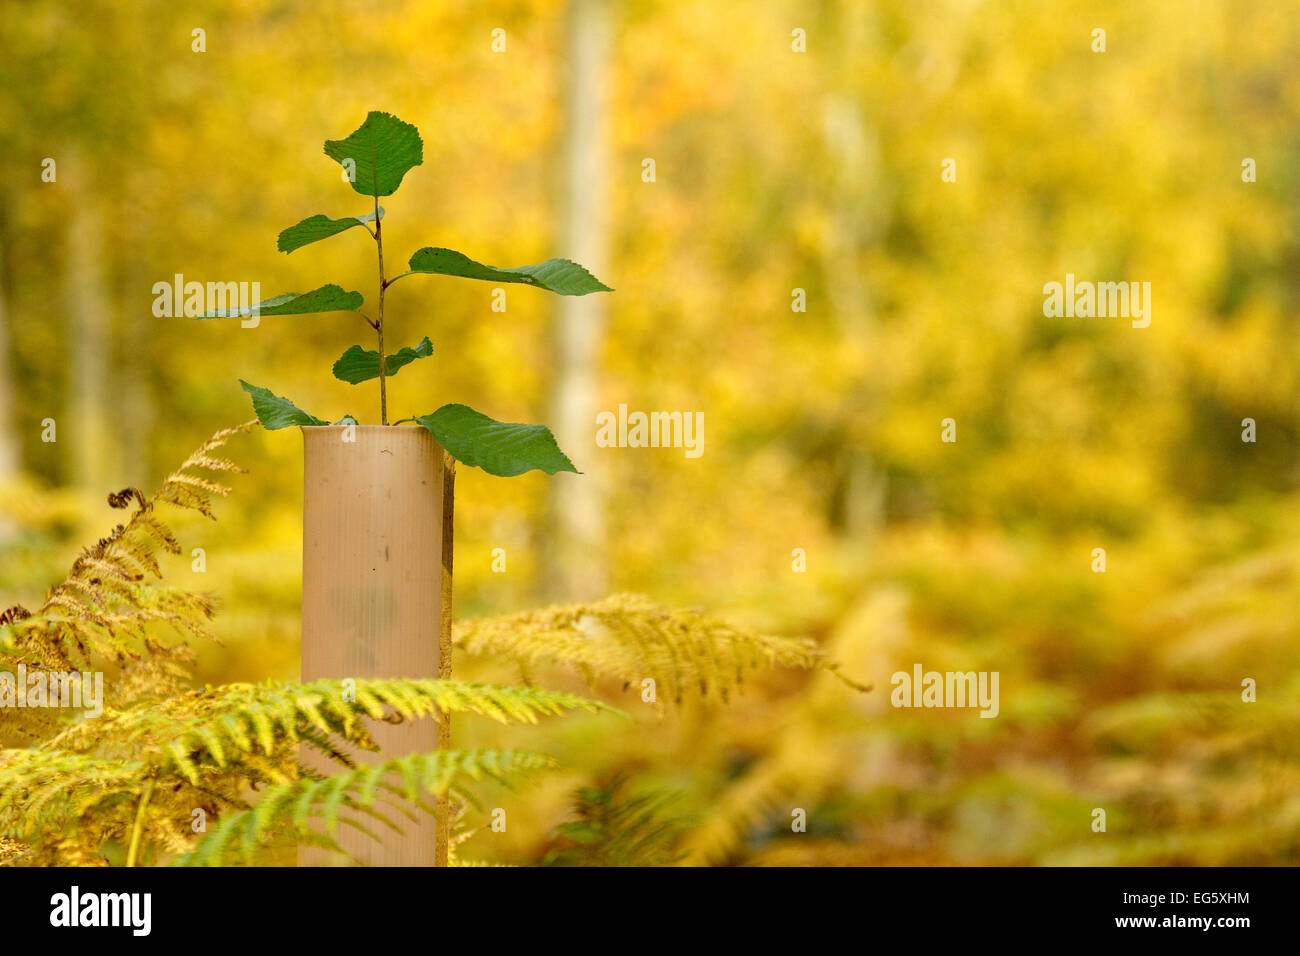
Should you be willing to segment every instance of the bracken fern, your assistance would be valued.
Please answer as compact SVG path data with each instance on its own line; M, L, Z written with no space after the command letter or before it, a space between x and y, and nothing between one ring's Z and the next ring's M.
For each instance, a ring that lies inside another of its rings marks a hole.
M183 643L162 641L151 626L164 622L191 636L211 637L206 625L216 606L210 597L145 581L162 575L157 552L183 553L158 509L164 503L213 517L210 501L230 490L196 471L238 472L243 469L213 453L251 423L216 433L167 478L152 498L132 487L108 496L111 507L132 510L128 519L77 557L64 581L55 586L34 613L17 604L0 616L0 659L10 671L19 665L53 672L116 666L113 691L101 715L91 718L68 708L3 708L5 742L37 740L33 745L0 750L0 865L97 865L154 861L167 854L184 863L254 862L279 846L302 844L338 848L333 838L339 826L400 825L393 820L433 810L429 798L450 797L453 815L475 799L469 785L484 779L506 784L553 765L549 757L519 750L440 750L359 766L349 754L377 750L368 723L431 719L443 722L453 713L475 714L505 723L530 723L575 710L596 712L610 708L569 694L535 688L428 679L372 679L247 683L188 689L193 654ZM340 773L325 776L299 762L302 744L317 748L341 765ZM211 832L193 822L213 818Z
M379 751L370 729L375 721L447 720L455 712L528 725L573 711L611 711L607 705L546 688L431 679L333 679L191 688L192 653L184 637L212 638L207 625L217 605L212 597L160 584L159 552L184 553L159 511L164 504L214 517L210 503L230 490L199 472L241 472L234 463L214 453L252 423L217 432L169 476L152 498L133 487L109 495L110 506L131 512L127 519L80 555L34 613L17 604L0 615L0 663L55 672L114 667L102 714L93 718L68 708L0 708L0 804L0 865L93 865L171 862L187 865L272 862L299 844L339 850L338 827L354 827L370 834L445 806L449 817L451 863L475 865L457 856L456 847L474 833L463 822L479 782L511 785L555 764L547 755L512 749L440 750L362 763L359 754ZM822 671L856 687L812 641L753 633L692 611L669 611L643 596L619 595L594 603L470 621L456 625L455 646L462 652L512 660L525 669L545 663L574 667L591 683L604 676L630 683L653 677L674 702L689 696L726 701L759 668L788 667ZM682 853L682 826L659 793L626 797L619 782L578 790L575 823L562 826L551 862L673 863ZM324 774L301 760L303 745L325 754L340 770ZM182 639L164 640L157 625L170 625Z
M456 622L453 633L454 645L467 653L515 661L526 670L544 662L574 667L590 683L600 676L623 680L624 688L650 677L677 703L687 694L724 702L741 689L747 674L765 666L825 670L855 689L866 690L838 672L839 667L812 640L755 633L691 610L668 610L642 594L617 594L596 603L553 607L517 614Z

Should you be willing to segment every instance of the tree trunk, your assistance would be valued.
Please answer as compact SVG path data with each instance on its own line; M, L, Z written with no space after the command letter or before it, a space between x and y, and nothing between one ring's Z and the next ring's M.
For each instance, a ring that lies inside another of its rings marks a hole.
M7 268L8 237L2 232L6 214L0 211L0 483L13 478L21 469L21 446L18 436L11 350L10 318L8 308L9 276Z
M58 442L68 442L69 482L98 497L109 492L109 409L116 406L109 393L108 335L110 324L110 306L104 271L103 217L93 184L87 181L90 167L71 156L59 164L60 184L67 183L71 193L65 281L65 300L68 316L69 399L65 418L57 423Z
M821 112L826 151L832 161L823 201L831 209L826 253L823 262L825 283L831 308L843 335L871 347L877 336L874 299L858 265L867 249L878 243L888 224L888 212L879 187L882 175L878 129L867 122L867 111L852 94L838 90L825 97ZM832 519L847 540L860 548L869 548L884 519L887 480L875 465L873 455L857 438L850 425L846 445L836 463L841 503ZM849 0L825 9L826 27L832 34L828 52L834 76L849 75L860 50L874 48L874 16L869 8ZM871 418L876 402L876 389L866 381L853 391L849 407L855 415Z
M4 225L7 220L7 208L0 208L0 484L4 484L17 476L21 469L21 444L18 436L11 350L10 320L8 306L9 274L7 268L7 235L4 231ZM8 516L0 512L0 544L10 538L16 530L15 522Z
M159 379L152 343L159 333L159 323L168 321L152 317L151 298L145 296L153 282L143 255L128 255L114 265L123 273L125 293L121 297L124 306L117 316L114 389L118 396L118 444L120 448L121 481L125 485L143 486L151 480L153 459L153 433L157 420L153 386ZM148 220L143 219L126 224L128 250L146 248ZM141 193L148 189L146 184L136 188Z
M601 463L593 453L598 394L598 377L606 318L604 296L558 297L552 325L555 374L550 399L550 421L558 440L583 473L581 479L549 481L546 530L548 559L543 564L542 590L549 597L590 598L606 591L604 480ZM607 229L604 215L605 137L604 71L609 43L609 0L571 0L567 20L566 123L562 148L561 256L576 259L600 277L605 271Z

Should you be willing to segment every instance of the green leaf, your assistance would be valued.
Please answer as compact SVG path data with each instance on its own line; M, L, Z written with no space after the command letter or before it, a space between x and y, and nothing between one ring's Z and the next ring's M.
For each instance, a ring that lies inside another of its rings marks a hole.
M408 170L423 163L422 140L416 128L387 113L371 111L361 126L346 139L325 141L324 152L347 169L346 160L355 162L355 177L351 182L352 189L363 195L377 197L393 195Z
M359 292L343 290L339 285L329 284L306 293L286 293L245 308L229 310L216 310L199 314L196 318L200 319L249 317L255 309L259 316L267 316L318 313L336 311L352 311L360 308L364 300Z
M355 425L359 425L359 423L355 418L349 414L345 414L340 420L334 423L335 426Z
M376 350L364 350L359 346L353 345L333 364L334 377L353 385L379 377L379 356ZM385 375L390 376L395 375L398 370L416 359L431 356L433 349L430 339L426 336L414 347L406 347L394 353L385 356Z
M275 395L268 389L252 385L240 379L241 386L251 395L255 413L263 426L270 431L295 425L304 426L325 426L329 423L304 412L287 399Z
M282 231L278 237L277 246L279 251L289 253L305 245L325 239L352 228L382 218L384 212L383 207L378 207L378 216L373 213L362 216L332 219L322 214L311 216Z
M413 272L455 276L492 281L527 284L565 295L584 295L594 292L613 290L599 281L582 266L567 259L551 259L540 264L506 269L489 266L479 263L456 251L442 248L425 247L416 252L409 261L409 269Z
M448 404L429 415L415 418L417 422L430 431L441 446L459 461L469 466L476 466L496 476L512 477L536 468L550 474L562 471L580 473L559 448L550 430L542 425L523 424L498 422L462 404Z

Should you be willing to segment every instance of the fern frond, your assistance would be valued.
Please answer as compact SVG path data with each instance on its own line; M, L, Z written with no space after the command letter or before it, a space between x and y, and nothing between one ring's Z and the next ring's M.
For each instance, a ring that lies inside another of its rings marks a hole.
M180 825L196 807L224 817L245 811L256 815L240 837L251 853L258 835L287 812L275 801L291 793L305 800L301 807L322 806L328 822L326 837L332 838L338 813L348 811L348 826L397 826L381 802L410 817L408 806L431 812L424 795L451 792L477 805L464 780L508 780L530 760L510 752L484 751L464 754L448 751L417 760L403 757L375 765L351 764L342 775L327 778L299 763L299 744L309 741L349 765L347 746L378 750L367 728L368 721L444 720L449 713L477 714L505 722L537 723L541 717L579 710L594 712L611 709L569 694L540 689L437 680L363 679L354 683L327 679L309 683L234 684L141 703L69 726L34 749L0 751L0 837L38 845L24 860L47 864L62 859L50 836L78 831L79 845L88 850L139 830L143 846L184 853L194 838ZM248 785L264 788L252 807L247 804Z
M578 820L557 827L553 839L555 845L546 855L544 864L556 866L640 866L669 865L679 862L685 855L675 848L689 824L686 818L672 812L672 806L682 797L679 793L659 789L631 795L626 792L626 777L619 775L603 785L581 788L575 792L574 814Z
M666 609L644 596L623 593L593 604L554 607L512 615L463 621L454 626L454 643L469 654L506 657L526 668L543 662L570 665L586 676L593 674L619 678L626 687L650 677L678 703L686 693L726 701L742 687L746 674L763 666L826 670L856 689L867 690L838 673L839 664L829 659L812 640L766 635L748 631L692 611Z
M372 809L380 790L398 793L427 810L425 795L439 797L449 792L462 777L473 780L490 779L509 787L538 770L553 768L555 762L546 755L520 750L482 750L446 750L400 757L319 779L301 779L268 788L253 809L225 817L192 851L174 862L183 866L226 866L235 855L246 864L252 864L254 852L279 837L340 850L334 839L340 825L363 826L357 820L342 815L345 810L356 812ZM326 832L322 833L311 824L318 819Z
M0 837L0 866L8 866L20 861L27 854L30 849L29 845L13 839Z
M142 583L147 576L161 577L161 569L154 552L182 553L180 545L157 513L157 505L166 502L211 516L210 499L228 493L229 488L195 473L196 469L230 472L243 470L210 453L258 423L250 422L217 432L165 478L159 491L149 499L138 488L127 488L107 496L111 508L134 509L129 518L78 556L64 581L54 586L35 613L7 614L0 621L0 655L52 670L77 669L97 657L122 662L140 657L139 644L148 640L148 625L163 622L205 638L209 636L204 625L213 610L212 600L180 589L151 587Z
M514 867L512 864L455 858L449 860L448 867L467 868L503 868Z
M504 722L538 723L539 718L577 710L595 713L612 708L569 694L537 688L427 679L377 678L347 681L328 679L305 683L232 684L192 691L160 702L118 711L106 711L98 719L75 724L48 742L47 749L122 757L145 762L159 774L177 774L197 786L202 777L232 770L258 771L257 760L285 761L303 740L338 750L341 740L368 750L376 750L364 720L389 720L442 719L449 713L472 713ZM267 779L265 770L251 774L257 779Z
M116 830L125 831L133 799L145 785L146 767L141 762L114 760L73 753L36 750L0 750L0 838L34 844L47 834L67 834L79 826L92 827L100 835ZM94 813L94 824L88 824L84 818Z
M797 787L798 779L778 752L775 758L761 761L749 772L732 782L713 798L708 811L683 841L684 858L689 865L701 864L715 865L725 860L743 844L748 833L767 819Z

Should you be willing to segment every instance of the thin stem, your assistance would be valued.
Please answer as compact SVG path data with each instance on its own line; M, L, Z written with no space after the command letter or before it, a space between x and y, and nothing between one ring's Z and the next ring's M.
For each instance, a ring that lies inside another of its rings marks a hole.
M386 286L384 270L382 239L382 223L378 215L378 201L375 197L375 224L374 237L377 244L379 272L379 291L377 320L374 324L378 335L379 378L381 398L381 424L388 425L387 415L384 334L383 322L384 316L384 298Z
M138 806L131 837L126 863L127 867L135 867L142 836L145 812L154 787L152 779L146 786L141 796Z
M406 418L400 419L392 423L394 425L398 425L403 424L409 422L414 422L417 420L413 417Z
M367 324L371 326L372 328L377 329L378 327L377 323L371 319L359 310L353 310L360 316L365 320Z

